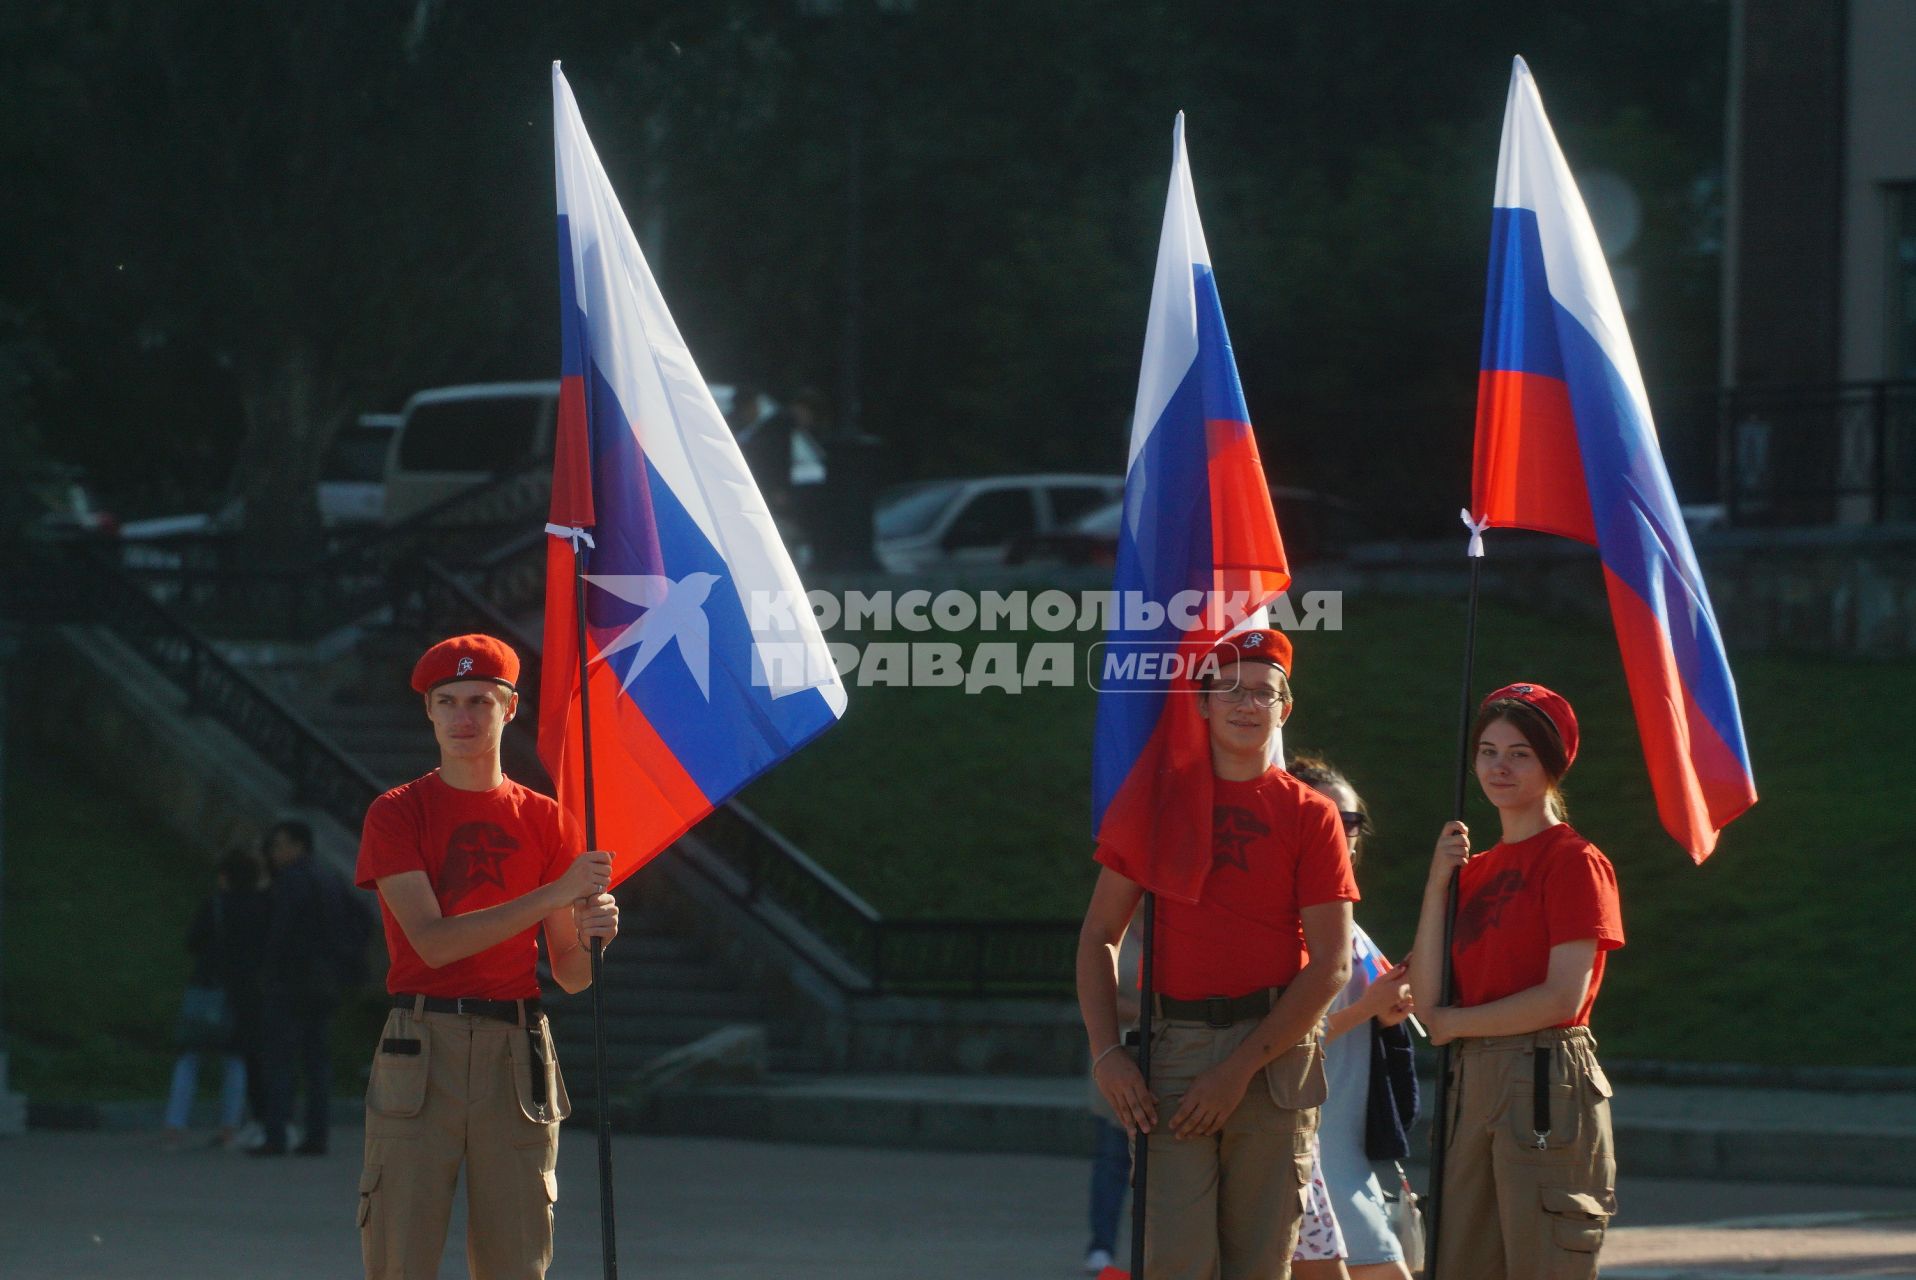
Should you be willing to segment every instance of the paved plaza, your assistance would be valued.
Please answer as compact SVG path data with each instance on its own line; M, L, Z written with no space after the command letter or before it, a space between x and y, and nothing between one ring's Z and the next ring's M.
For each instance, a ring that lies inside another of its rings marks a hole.
M1082 1254L1086 1165L1078 1159L627 1136L616 1139L621 1277L698 1280L1068 1280ZM257 1160L210 1150L165 1154L150 1132L35 1132L0 1143L0 1275L10 1280L315 1280L358 1275L356 1231L357 1133L348 1128L330 1157ZM1619 1192L1624 1214L1605 1252L1606 1276L1683 1280L1762 1275L1835 1276L1916 1275L1916 1190L1624 1178ZM600 1275L593 1137L577 1128L564 1141L555 1280L587 1280ZM442 1278L463 1277L463 1216L456 1216Z

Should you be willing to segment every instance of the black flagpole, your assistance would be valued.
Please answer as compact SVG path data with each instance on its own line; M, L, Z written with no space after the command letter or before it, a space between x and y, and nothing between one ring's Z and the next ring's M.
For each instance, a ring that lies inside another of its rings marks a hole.
M1451 1044L1438 1045L1437 1077L1431 1131L1430 1181L1426 1196L1426 1248L1424 1280L1437 1280L1437 1260L1443 1208L1442 1191L1448 1142ZM1460 693L1459 742L1453 797L1453 812L1457 821L1463 819L1472 750L1471 740L1473 664L1482 557L1480 528L1473 527L1462 684ZM1454 998L1452 944L1458 905L1457 872L1452 873L1447 886L1439 1005L1449 1005Z
M1137 1063L1146 1091L1150 1086L1150 1056L1154 992L1154 933L1155 893L1145 892L1140 924L1143 930L1140 963L1140 1002L1138 1032ZM1148 1134L1140 1131L1133 1140L1131 1270L1133 1280L1143 1280L1148 1170Z
M603 1269L605 1280L617 1280L617 1270L611 1132L606 1082L606 1055L603 989L603 938L593 938L590 954L593 1025L594 1089L598 1136L598 1161ZM576 642L579 667L585 837L589 851L598 849L590 724L589 663L587 648L585 550L582 538L574 538Z

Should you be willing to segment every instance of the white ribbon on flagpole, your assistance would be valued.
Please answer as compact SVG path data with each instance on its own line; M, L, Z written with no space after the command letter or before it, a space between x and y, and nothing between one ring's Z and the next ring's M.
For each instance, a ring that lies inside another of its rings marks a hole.
M1482 534L1489 526L1488 518L1483 521L1474 520L1468 509L1460 511L1462 522L1470 531L1470 538L1467 549L1467 558L1483 558L1485 554Z
M586 548L595 548L596 544L591 534L583 528L549 523L545 525L545 532L550 535L562 538L568 541L575 555L578 554L582 545Z

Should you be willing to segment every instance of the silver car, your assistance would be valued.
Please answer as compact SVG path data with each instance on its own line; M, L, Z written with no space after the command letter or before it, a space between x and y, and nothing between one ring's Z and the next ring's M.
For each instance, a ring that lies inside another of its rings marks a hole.
M1054 473L936 480L898 486L881 495L874 515L874 548L881 566L888 572L903 574L944 567L1005 564L1009 546L1031 536L1064 528L1088 512L1123 498L1122 476Z

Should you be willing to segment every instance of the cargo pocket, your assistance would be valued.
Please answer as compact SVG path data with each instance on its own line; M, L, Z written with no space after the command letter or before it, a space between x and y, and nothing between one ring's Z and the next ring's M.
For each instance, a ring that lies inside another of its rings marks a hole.
M1608 1189L1599 1195L1562 1188L1544 1187L1540 1189L1542 1207L1549 1221L1553 1242L1559 1249L1579 1253L1596 1253L1602 1245L1608 1222L1615 1210L1614 1192Z
M359 1199L357 1225L363 1231L367 1229L371 1219L373 1207L373 1198L381 1179L382 1165L368 1165L363 1168L359 1184Z
M1308 1215L1310 1204L1312 1177L1316 1170L1317 1160L1313 1142L1313 1130L1299 1129L1294 1137L1294 1162L1300 1213Z
M395 1011L386 1024L371 1070L366 1098L369 1112L389 1118L406 1119L418 1116L423 1108L427 1091L431 1041L425 1029L401 1011Z
M1321 1046L1314 1033L1266 1065L1263 1073L1273 1101L1278 1108L1290 1111L1308 1111L1320 1106L1328 1097L1328 1086Z

